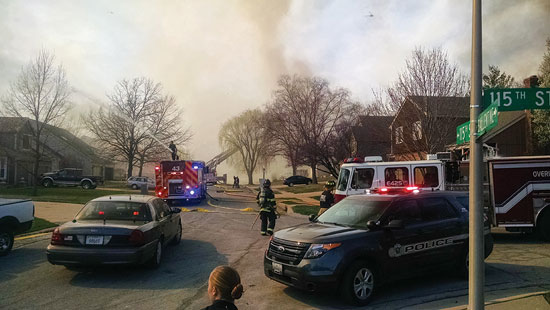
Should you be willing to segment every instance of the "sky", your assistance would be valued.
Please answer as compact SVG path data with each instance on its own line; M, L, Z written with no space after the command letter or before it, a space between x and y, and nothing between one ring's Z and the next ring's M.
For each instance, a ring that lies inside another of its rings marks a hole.
M69 82L74 90L72 116L106 103L106 96L120 79L145 76L163 84L165 93L173 95L183 110L182 121L193 133L193 138L187 147L194 158L208 160L219 153L218 130L224 121L246 110L266 106L281 74L315 75L327 79L332 85L347 88L352 92L354 99L365 104L372 100L372 89L384 88L394 81L415 47L430 48L441 47L466 75L470 73L471 33L471 1L440 0L436 1L373 0L367 1L335 0L329 1L281 0L87 1L80 0L22 1L0 0L0 94L4 94L23 66L42 49L54 53L57 61L65 68ZM537 72L545 50L545 40L550 37L550 0L484 0L483 5L483 66L496 65L520 81Z

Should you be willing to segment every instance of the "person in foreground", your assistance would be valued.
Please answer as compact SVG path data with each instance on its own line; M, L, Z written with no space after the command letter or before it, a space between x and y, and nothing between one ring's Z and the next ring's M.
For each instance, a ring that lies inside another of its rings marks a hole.
M202 309L205 310L238 310L233 301L240 298L243 293L243 289L238 272L233 268L229 266L218 266L211 272L208 283L208 295L213 304Z

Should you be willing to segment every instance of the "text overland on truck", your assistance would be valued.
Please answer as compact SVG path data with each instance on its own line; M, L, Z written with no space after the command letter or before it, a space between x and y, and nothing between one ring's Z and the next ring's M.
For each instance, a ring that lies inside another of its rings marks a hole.
M493 226L505 227L507 231L526 232L531 232L538 230L545 239L550 240L550 156L526 156L524 157L492 158L487 160L485 167L488 177L488 196L486 200L490 202L487 215L490 219ZM394 188L410 189L415 191L430 190L446 190L449 185L445 182L449 179L447 174L453 173L445 160L428 160L393 162L382 162L380 157L366 157L365 159L359 158L348 158L341 167L336 188L335 197L336 203L348 196L363 194L372 189L382 190ZM464 160L461 164L467 166L468 162Z

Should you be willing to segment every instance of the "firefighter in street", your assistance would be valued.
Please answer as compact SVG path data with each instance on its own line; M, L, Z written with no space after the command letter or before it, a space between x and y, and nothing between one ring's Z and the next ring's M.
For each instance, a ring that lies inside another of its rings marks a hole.
M274 230L276 219L276 203L274 194L270 187L271 183L269 179L265 179L264 183L257 196L257 202L260 208L261 226L261 235L272 235Z
M324 187L324 191L323 191L321 196L320 197L320 209L318 215L319 216L322 214L331 207L334 203L334 196L332 192L333 191L335 186L335 182L333 181L327 181Z
M178 156L177 155L177 150L176 146L172 140L169 146L170 151L171 149L171 154L172 160L176 160Z

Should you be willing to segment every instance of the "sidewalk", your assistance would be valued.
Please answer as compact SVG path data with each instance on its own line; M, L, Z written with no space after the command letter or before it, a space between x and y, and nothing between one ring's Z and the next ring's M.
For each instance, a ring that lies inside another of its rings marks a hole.
M490 310L514 310L518 309L541 310L550 310L550 291L541 291L539 292L530 293L490 300L490 296L486 296L485 309ZM468 308L467 304L463 304L459 306L447 308L444 306L449 304L449 299L444 299L415 306L410 309L434 309L457 310L467 310ZM459 297L461 303L467 303L468 295ZM491 295L488 291L486 295Z

